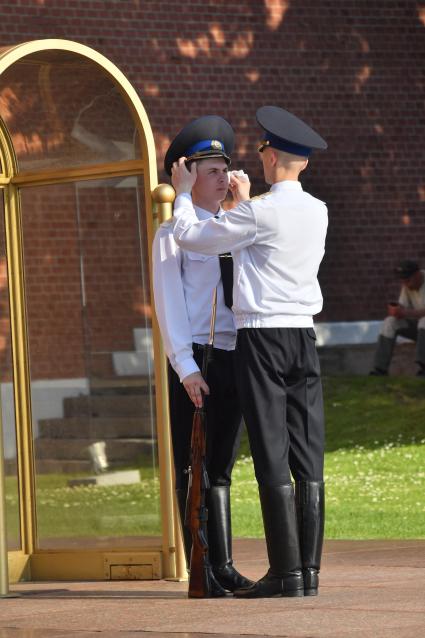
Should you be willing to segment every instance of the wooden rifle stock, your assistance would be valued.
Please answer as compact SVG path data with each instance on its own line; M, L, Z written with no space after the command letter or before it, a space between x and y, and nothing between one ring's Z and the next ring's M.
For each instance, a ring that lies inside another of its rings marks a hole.
M189 597L204 598L210 596L211 592L209 573L208 544L206 532L207 516L207 510L205 504L205 492L209 485L205 464L206 439L205 424L205 413L203 408L197 408L193 418L191 445L191 465L189 469L189 485L186 512L186 525L190 529L192 537L192 545L190 561L189 589L188 593Z
M206 468L206 424L205 397L203 397L203 407L195 409L193 418L191 442L191 463L189 469L189 484L187 498L185 518L185 524L191 532L192 540L188 596L194 598L206 598L212 596L212 583L214 579L208 557L207 520L208 514L205 502L206 491L209 487L209 481ZM211 359L213 347L216 306L216 290L214 290L211 319L209 343L204 346L202 369L202 376L206 381L209 360Z

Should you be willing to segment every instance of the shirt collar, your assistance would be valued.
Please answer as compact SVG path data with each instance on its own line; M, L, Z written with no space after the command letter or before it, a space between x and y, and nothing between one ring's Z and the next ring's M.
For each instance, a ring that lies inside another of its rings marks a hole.
M223 210L220 206L220 210L215 214L202 208L195 205L194 204L194 208L199 221L201 221L212 218L216 215L220 216L223 214Z
M286 180L275 183L271 186L270 191L273 192L279 190L303 190L300 182L295 180Z

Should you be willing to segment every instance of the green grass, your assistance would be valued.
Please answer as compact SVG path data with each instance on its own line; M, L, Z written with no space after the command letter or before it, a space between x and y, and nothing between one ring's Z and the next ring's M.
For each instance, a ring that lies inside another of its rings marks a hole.
M325 408L327 428L327 443L325 463L326 497L326 537L352 539L393 538L425 538L425 382L414 378L337 377L324 379ZM39 535L42 540L57 537L79 537L140 535L155 535L160 533L159 505L159 485L150 468L142 468L140 483L132 486L70 488L67 484L70 475L40 475L37 480ZM257 488L246 436L242 440L240 456L235 467L232 486L233 532L235 536L262 537L263 532ZM16 480L8 476L6 483L9 538L16 538L18 526Z
M326 500L326 537L351 539L394 538L425 538L425 383L422 379L360 377L340 378L324 378L324 388L327 440L325 460ZM263 533L256 486L246 438L243 443L243 455L236 465L233 476L233 526L235 536L261 537Z
M38 476L36 481L38 536L42 547L47 539L76 537L141 536L160 535L159 479L154 474L151 468L141 468L141 481L133 485L119 485L111 487L89 486L68 487L68 480L82 476L50 474ZM6 480L6 501L9 545L16 544L18 532L18 499L15 479L9 476Z
M69 487L44 488L40 485L38 491L38 506L40 526L39 536L42 541L46 538L76 536L84 537L101 536L126 536L155 535L160 532L159 493L159 480L144 480L137 484L109 487L97 487L91 486L69 488Z

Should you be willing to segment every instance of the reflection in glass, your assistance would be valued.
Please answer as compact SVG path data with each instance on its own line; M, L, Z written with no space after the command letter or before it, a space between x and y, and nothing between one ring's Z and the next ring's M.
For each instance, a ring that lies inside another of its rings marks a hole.
M155 422L151 320L148 275L148 256L141 188L136 176L21 189L32 400L36 462L37 513L39 546L45 548L104 545L119 536L119 545L136 545L160 534L159 487Z
M9 550L21 549L17 460L16 431L13 389L13 373L11 351L10 316L8 281L6 255L3 197L3 193L0 189L0 376L0 389L1 415L3 431L3 441L5 457L6 503L6 513Z
M58 51L47 51L32 54L21 59L4 72L0 78L0 115L4 120L11 134L18 161L19 171L36 171L55 168L61 169L73 166L124 161L141 158L137 132L130 110L110 76L92 61L70 52Z

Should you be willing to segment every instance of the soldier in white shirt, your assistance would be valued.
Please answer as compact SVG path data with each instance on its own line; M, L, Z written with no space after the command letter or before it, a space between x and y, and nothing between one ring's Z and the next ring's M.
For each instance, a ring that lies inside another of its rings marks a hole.
M202 406L201 391L208 395L206 404L207 424L206 464L211 487L207 492L209 558L216 581L213 585L213 596L223 596L228 591L253 584L234 569L232 558L230 501L231 474L239 445L241 425L241 409L237 394L234 370L234 352L236 340L236 330L231 306L232 282L232 261L230 255L217 257L179 248L173 237L173 223L169 221L161 225L155 236L153 246L153 272L155 307L166 352L170 363L169 373L170 412L177 498L184 535L187 562L190 556L191 537L184 524L192 423L195 406ZM164 164L166 172L170 175L173 162L184 154L190 162L197 160L198 178L192 187L195 219L205 220L222 215L221 203L225 198L229 188L228 166L234 143L234 134L230 125L222 117L206 116L189 123L176 137L168 149ZM213 357L208 370L208 379L203 379L201 373L203 349L209 338L213 291L217 287L217 305Z
M188 171L182 157L174 164L172 181L176 191L174 237L182 248L212 255L231 250L234 262L233 308L238 332L236 350L237 378L243 414L247 427L259 489L270 567L268 573L254 585L234 592L240 598L317 595L324 526L324 485L323 481L324 425L321 381L312 317L322 309L322 297L317 275L324 252L327 227L327 209L324 203L304 192L298 178L307 165L310 150L327 148L326 142L304 122L279 107L267 106L257 110L257 119L266 134L260 149L265 179L272 186L267 194L241 203L217 219L197 220L190 193L196 177L196 165ZM291 481L291 474L295 481L295 494ZM247 199L240 193L239 200Z
M421 270L417 262L407 259L401 261L395 269L395 274L401 281L401 288L398 302L388 304L388 315L383 322L374 359L374 366L370 374L376 376L387 375L393 353L395 342L398 335L416 341L416 361L419 367L417 373L418 377L425 377L425 270Z

